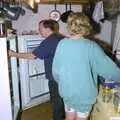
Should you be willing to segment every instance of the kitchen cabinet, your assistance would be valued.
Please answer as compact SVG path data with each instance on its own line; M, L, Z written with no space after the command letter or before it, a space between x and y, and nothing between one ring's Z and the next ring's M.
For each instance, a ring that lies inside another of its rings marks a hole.
M40 36L30 35L26 35L24 36L14 36L6 38L0 38L0 49L1 47L0 56L0 72L1 76L0 87L0 94L2 97L1 96L0 109L1 113L0 114L0 119L3 120L15 120L19 117L20 117L22 110L26 109L44 102L48 101L50 97L49 96L48 81L45 77L43 60L38 59L32 60L27 60L19 59L19 63L18 60L14 57L12 57L8 59L7 54L7 49L9 49L9 48L15 51L26 52L32 51L34 48L38 46L43 39L44 38L40 38ZM7 113L7 117L6 115Z
M63 0L20 0L22 1L18 0L4 0L5 2L16 3L22 2L31 3L36 1L40 1L40 3L59 3Z
M81 4L93 2L96 2L98 0L35 0L37 1L41 1L38 3L42 4L40 3L45 4L53 4L57 3L60 4L58 3L63 4L67 4L65 3L71 4L69 3L74 4ZM30 4L32 4L36 1L32 0L21 0L22 3L23 2ZM5 0L5 2L15 3L19 3L20 1L18 0Z
M61 2L65 3L72 4L82 4L89 3L89 0L64 0Z
M54 5L54 3L67 4L67 3L70 4L85 4L90 2L94 2L96 0L40 0L40 3L49 3L47 4L53 3Z
M26 109L34 106L47 101L49 100L49 96L48 81L45 76L44 65L44 61L37 58L34 60L19 59L19 71L20 75L21 89L22 105L22 109ZM40 43L43 39L38 35L20 35L22 36L18 36L18 51L21 52L29 52L34 50Z
M61 0L40 0L40 3L45 3L49 4L60 3L63 1Z

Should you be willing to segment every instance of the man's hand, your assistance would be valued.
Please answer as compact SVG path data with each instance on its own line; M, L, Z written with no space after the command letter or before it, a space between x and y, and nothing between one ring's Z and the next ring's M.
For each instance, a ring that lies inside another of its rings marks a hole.
M17 57L17 53L15 51L11 50L9 50L8 53L8 57Z
M33 54L31 53L33 52L25 53L19 53L12 50L9 50L8 53L8 57L15 57L21 59L35 59L37 57Z

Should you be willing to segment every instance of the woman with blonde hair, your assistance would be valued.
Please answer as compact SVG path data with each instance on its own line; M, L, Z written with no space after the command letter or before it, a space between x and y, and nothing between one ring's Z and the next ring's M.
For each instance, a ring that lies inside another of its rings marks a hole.
M58 83L59 85L60 94L63 98L65 104L66 116L66 120L88 120L89 115L91 111L93 105L96 101L97 93L98 93L97 84L97 76L100 75L107 79L108 80L116 80L116 81L120 80L120 70L117 66L104 52L95 42L90 40L86 38L92 31L92 27L90 24L89 19L85 14L81 13L76 12L78 13L73 13L68 17L67 26L68 31L70 35L70 37L69 38L65 38L61 41L59 43L57 47L53 62L53 66L52 70L54 78Z

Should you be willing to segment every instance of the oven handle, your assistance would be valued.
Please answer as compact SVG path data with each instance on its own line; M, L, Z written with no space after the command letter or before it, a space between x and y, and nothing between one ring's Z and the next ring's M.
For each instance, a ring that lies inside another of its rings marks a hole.
M43 73L40 73L28 76L30 77L30 78L38 76L41 76L45 74L45 72L41 72Z

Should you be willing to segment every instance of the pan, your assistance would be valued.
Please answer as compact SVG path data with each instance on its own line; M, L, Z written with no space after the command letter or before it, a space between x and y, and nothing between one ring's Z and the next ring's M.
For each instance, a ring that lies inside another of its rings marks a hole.
M73 12L71 9L71 4L69 4L69 10L67 10L67 4L64 6L66 6L66 10L61 16L61 21L64 23L68 22L67 21L67 17L68 19L69 14Z
M56 4L54 5L55 9L50 12L49 17L49 18L53 20L58 21L60 20L61 13L56 9Z

